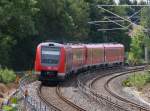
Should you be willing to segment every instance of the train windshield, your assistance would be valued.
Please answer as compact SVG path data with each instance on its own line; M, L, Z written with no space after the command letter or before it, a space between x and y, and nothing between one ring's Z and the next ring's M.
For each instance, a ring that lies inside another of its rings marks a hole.
M43 46L42 48L41 46L41 61L42 65L49 66L54 66L58 65L60 56L60 48L58 47Z

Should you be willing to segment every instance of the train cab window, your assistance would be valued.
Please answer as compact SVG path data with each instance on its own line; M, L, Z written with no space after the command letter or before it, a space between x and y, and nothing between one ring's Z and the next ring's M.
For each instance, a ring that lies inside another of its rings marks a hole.
M42 46L44 47L41 47L41 64L45 66L54 66L58 65L60 57L60 48L58 47Z

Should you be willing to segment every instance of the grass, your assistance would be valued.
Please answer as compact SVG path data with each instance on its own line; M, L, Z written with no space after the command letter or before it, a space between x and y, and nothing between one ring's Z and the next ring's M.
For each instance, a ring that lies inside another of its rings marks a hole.
M4 69L0 69L0 82L7 84L8 83L14 82L16 78L16 76L15 72L6 68Z
M13 107L5 105L5 106L2 107L2 110L5 111L13 111Z
M122 86L131 87L135 87L139 90L141 90L145 84L146 85L148 83L150 83L150 72L146 71L144 72L138 73L134 73L134 74L129 76L126 80L124 80L122 84L124 85Z
M2 107L2 111L17 111L17 108L15 108L9 105L5 105Z
M13 99L12 97L9 103L9 105L3 105L2 107L2 111L17 111L18 98L14 97Z

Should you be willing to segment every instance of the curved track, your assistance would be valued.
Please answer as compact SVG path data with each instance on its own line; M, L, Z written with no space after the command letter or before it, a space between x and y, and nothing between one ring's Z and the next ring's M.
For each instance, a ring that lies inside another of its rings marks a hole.
M61 111L61 110L46 100L41 93L42 85L40 85L38 89L38 95L42 101L48 105L52 110L53 111Z
M142 106L143 105L140 105L127 99L123 97L118 95L110 89L109 84L112 80L118 77L124 75L126 75L130 72L124 72L122 73L121 73L112 77L108 79L104 85L105 90L111 94L111 95L120 100L131 105L131 107L134 107L138 109L136 110L145 111L149 111L150 109L147 108ZM141 71L139 70L134 70L136 71L132 71L129 73L134 72Z
M103 68L100 72L99 70L95 72L91 71L93 72L86 72L89 74L84 74L78 77L78 84L79 90L85 94L86 95L92 100L93 100L98 103L100 107L100 111L128 111L118 104L110 99L110 98L103 95L104 93L99 94L98 92L93 89L92 89L91 85L92 86L91 84L95 82L92 81L96 81L99 77L100 78L111 75L112 74L118 73L119 72L123 72L121 71L126 69L124 68L118 68L118 66L116 70L116 68L109 68L109 70L107 69L108 70L103 70Z
M99 104L106 107L104 110L105 111L149 111L148 109L138 104L134 103L130 101L120 97L114 93L109 89L109 85L108 85L111 80L119 76L127 74L133 72L142 70L146 67L137 67L139 68L135 68L127 69L129 68L107 70L105 71L99 72L93 72L95 73L99 73L99 75L95 76L90 74L90 76L86 78L86 76L81 80L77 80L78 82L78 86L80 90L91 98L96 100ZM51 108L52 108L52 111L85 111L85 109L84 109L79 106L75 104L69 100L63 95L63 91L60 90L65 86L59 84L59 85L51 87L45 86L40 85L38 92L40 98ZM97 80L101 79L101 83L103 83L104 84L100 86L104 88L100 91L99 92L93 88L93 83L94 85ZM90 82L88 84L86 83L89 79L87 78L90 78ZM86 73L94 73L89 71L90 72L85 72L81 77ZM102 80L104 79L102 78L108 78L106 79ZM104 92L102 91L105 90ZM92 76L92 80L91 78ZM101 109L99 110L101 111ZM102 93L99 93L100 92ZM105 96L106 95L108 96Z
M117 74L116 72L113 72L106 75L105 73L103 76L100 76L93 79L91 83L89 84L89 88L91 88L95 91L97 92L98 88L97 90L94 89L97 89L93 87L96 83L96 81L98 85L99 84L103 82L103 84L99 87L105 87L100 89L102 91L98 91L98 95L96 96L102 96L102 93L105 93L105 97L107 94L107 98L111 101L114 102L112 101L117 101L117 104L116 105L123 107L125 109L132 111L149 111L149 109L139 104L133 102L118 95L111 91L108 84L109 84L111 80L115 78L123 75L128 74L132 72L135 72L140 71L144 69L144 67L139 67L141 68L137 68L129 70L125 70L120 73ZM97 81L101 79L101 82L97 82ZM97 87L96 85L95 87ZM108 75L110 76L107 76Z
M65 97L61 91L61 85L53 86L52 87L44 86L40 85L38 92L39 97L51 108L55 111L84 111L86 110L77 105L72 102Z
M71 106L80 111L86 111L86 110L77 105L70 101L64 96L63 95L61 92L61 86L59 84L56 88L56 92L59 97L60 98Z

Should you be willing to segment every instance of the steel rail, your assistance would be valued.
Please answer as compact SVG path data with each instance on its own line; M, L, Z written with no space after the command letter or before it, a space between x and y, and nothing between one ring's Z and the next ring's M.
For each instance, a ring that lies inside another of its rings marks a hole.
M127 71L125 72L129 71L128 72L135 70L136 69L129 69L131 70L125 69L123 69L119 71L116 71L105 73L93 79L91 83L89 84L89 88L92 88L92 86L94 83L96 81L101 78L114 74L123 72ZM146 68L144 67L140 67L140 69ZM144 64L144 66L145 66L145 65Z
M59 83L58 85L57 85L55 90L58 97L66 103L72 107L79 111L86 111L86 110L75 104L69 100L65 97L63 95L61 92ZM48 105L51 109L53 111L63 111L61 109L47 101L43 96L41 93L42 85L40 85L38 89L38 95L42 101Z
M43 102L47 104L51 109L52 107L52 111L60 111L62 110L58 108L52 104L51 104L48 102L47 101L42 95L41 92L42 85L40 85L38 89L38 95Z
M56 88L56 93L60 99L61 99L71 106L73 107L79 111L86 111L86 110L79 106L70 101L64 96L63 95L61 92L59 83Z
M150 111L150 109L146 108L147 107L141 106L141 105L131 101L118 95L112 91L111 90L109 87L109 83L114 79L120 76L129 74L130 73L141 71L144 69L136 69L134 70L121 73L118 75L116 75L108 79L104 85L105 90L111 94L111 95L120 100L129 104L133 107L140 109L140 111L142 110L143 111Z
M110 94L118 99L123 101L127 103L130 103L130 105L134 106L134 107L139 109L143 111L149 111L147 108L135 103L130 101L131 100L125 100L125 98L120 97L122 96L118 97L118 95L112 92L112 91L108 89L108 83L114 78L122 75L134 72L139 71L141 71L145 68L143 67L136 69L132 69L125 72L123 72L120 74L112 77L112 79L108 80L105 84L104 87L106 91L110 93ZM96 78L89 84L89 88L92 88L92 86L94 83L96 81L101 78L105 77L109 75L115 74L117 72L111 72L113 73L105 74Z
M96 81L104 77L109 76L113 74L119 73L123 71L115 71L111 72L103 73L104 74L100 75L92 80L92 82L87 86L92 89L92 86L95 82Z
M31 96L29 94L26 98L25 95L25 89L26 85L32 82L33 82L33 81L30 76L24 76L19 82L19 91L21 94L25 102L29 104L32 109L32 110L36 111L40 111L38 110L43 111L49 111L46 105L44 105L47 103L43 102L46 103L44 104L40 101L38 101ZM57 110L51 110L54 111L59 111ZM50 108L52 109L52 105ZM39 87L40 89L40 86Z
M91 87L93 86L88 85L90 86L86 86L84 83L80 82L83 80L78 79L78 86L81 91L87 95L95 99L96 101L101 102L103 100L104 100L108 103L106 104L110 104L112 108L113 107L117 109L117 111L120 110L127 111L131 111L127 109L123 106L119 104L117 104L119 103L111 100L113 99L110 98L97 93L98 92L95 92ZM99 78L110 75L115 74L113 73L107 73L106 75L106 73L102 75L97 78L94 79L97 80ZM139 110L141 111L145 110L143 111L148 111L147 108L146 108L142 106L138 106L136 107L141 109ZM136 70L139 70L139 71L144 69L146 67L144 66L140 67L136 67ZM129 72L127 73L134 71L135 71L135 69L130 69L126 70L126 72ZM124 72L125 73L125 69ZM92 81L91 83L93 83Z
M94 91L94 90L83 83L83 79L82 81L80 77L79 76L78 80L77 84L78 83L79 90L85 94L85 95L90 96L88 97L95 99L93 100L98 101L96 102L101 104L102 101L106 103L107 104L105 104L107 108L107 105L111 107L112 108L113 108L117 109L112 111L130 111L124 108L118 104L116 103L118 102L112 101L111 100L111 99L105 96L101 95ZM110 73L105 74L107 73L104 74L99 76L104 76L109 74ZM84 72L87 73L92 73L90 72Z

